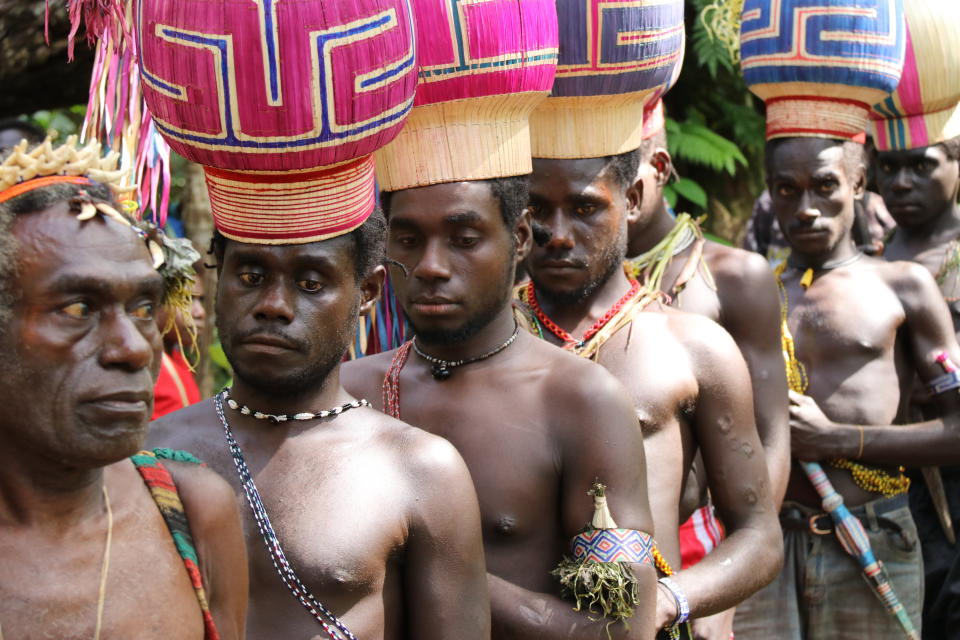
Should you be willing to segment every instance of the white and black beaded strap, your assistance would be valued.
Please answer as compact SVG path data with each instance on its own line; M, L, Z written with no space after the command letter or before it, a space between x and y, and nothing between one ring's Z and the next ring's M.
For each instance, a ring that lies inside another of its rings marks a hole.
M223 399L228 394L226 390L215 396L215 406L217 414L224 428L227 443L234 461L247 501L251 508L260 533L270 555L274 566L284 584L297 599L317 621L332 640L358 640L336 616L313 596L296 574L285 556L262 502L259 493L247 466L241 450L233 435L223 409Z

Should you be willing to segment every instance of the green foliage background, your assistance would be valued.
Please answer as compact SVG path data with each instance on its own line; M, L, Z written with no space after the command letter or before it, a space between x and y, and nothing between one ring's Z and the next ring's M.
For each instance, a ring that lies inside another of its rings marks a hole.
M667 115L668 145L680 179L669 186L665 194L675 209L695 214L708 213L706 226L715 234L730 241L737 241L749 217L754 200L763 189L763 157L765 125L762 102L751 94L744 83L741 72L722 43L712 39L700 18L701 11L713 0L686 0L687 49L683 69L676 86L664 97Z

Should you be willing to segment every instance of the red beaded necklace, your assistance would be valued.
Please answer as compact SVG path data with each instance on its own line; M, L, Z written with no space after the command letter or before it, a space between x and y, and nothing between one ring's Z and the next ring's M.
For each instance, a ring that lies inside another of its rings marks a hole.
M526 301L535 314L540 323L556 336L564 341L565 345L571 345L582 346L623 309L624 305L638 293L641 287L640 283L634 279L630 279L631 286L629 291L623 296L592 325L584 334L582 338L578 340L554 322L545 314L537 301L533 281L528 282L526 293Z

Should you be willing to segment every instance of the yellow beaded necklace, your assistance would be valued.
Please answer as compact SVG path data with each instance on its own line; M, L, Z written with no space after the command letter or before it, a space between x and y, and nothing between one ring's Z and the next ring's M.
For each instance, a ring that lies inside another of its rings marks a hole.
M899 475L894 475L880 469L871 468L847 459L840 458L829 461L832 467L851 471L852 480L862 489L868 492L882 494L885 498L908 492L911 480L904 475L904 466L899 468ZM788 325L788 299L785 287L782 281L782 275L788 265L785 260L776 267L775 276L780 298L781 339L788 384L791 390L801 393L806 393L809 383L805 367L796 357L794 341ZM805 290L812 282L813 271L809 268L801 280L801 285Z

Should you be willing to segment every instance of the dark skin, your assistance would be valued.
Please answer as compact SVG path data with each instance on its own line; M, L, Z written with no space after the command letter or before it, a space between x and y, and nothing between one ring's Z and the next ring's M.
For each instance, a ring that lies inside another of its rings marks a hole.
M602 369L563 352L522 331L513 344L493 357L454 369L449 380L435 381L427 362L412 352L399 378L402 419L449 439L466 460L479 496L493 621L493 637L499 640L607 638L607 622L593 620L559 597L559 582L549 574L568 550L569 541L590 521L594 510L587 492L597 478L607 485L609 506L619 526L652 532L647 496L642 437L624 389ZM512 278L519 257L529 249L532 234L526 216L510 231L487 184L463 182L412 189L393 193L389 222L388 256L409 268L407 277L395 266L390 274L399 300L417 332L419 347L432 356L455 360L481 355L504 343L516 327L510 302ZM355 393L378 401L393 352L352 361L344 366L344 384ZM618 623L608 627L612 638L650 638L653 629L654 573L650 566L632 567L640 583L641 600L628 629ZM460 330L478 318L487 319L467 337ZM459 340L443 341L436 332L460 332Z
M923 423L894 425L904 419L909 390L916 376L924 383L943 373L933 357L944 350L956 361L959 354L948 310L932 277L921 265L905 262L887 262L865 256L844 266L825 270L821 268L856 256L850 233L853 221L853 201L863 193L863 166L844 163L842 146L829 140L796 138L780 144L770 159L768 183L776 216L792 249L791 265L783 277L789 301L789 325L795 340L797 357L804 364L810 384L805 396L791 391L792 450L795 458L803 460L857 459L895 472L896 465L933 465L954 462L960 454L960 431L956 422L960 399L955 391L934 398L934 409L942 418ZM827 474L848 505L857 505L877 497L855 486L849 473L825 465ZM821 502L798 466L794 468L786 498L816 507ZM814 282L804 291L798 282L805 269L814 268Z
M329 420L274 424L225 408L230 426L242 450L288 560L309 590L360 639L489 638L489 614L477 502L468 472L457 452L447 442L369 409L355 409ZM236 374L232 395L240 403L271 414L313 412L343 404L353 399L340 385L339 362L353 333L359 312L368 310L382 287L382 267L358 281L353 266L353 239L343 237L302 245L270 246L229 242L219 264L217 315L221 339ZM252 580L247 638L324 638L321 627L281 582L266 550L244 495L211 399L164 417L152 425L152 442L192 450L229 479L243 509Z
M673 576L687 594L693 618L727 609L772 580L782 560L781 542L760 443L753 421L749 374L733 340L716 323L697 315L665 309L640 312L629 326L613 336L600 350L598 361L627 386L643 429L648 457L652 462L647 474L658 545L673 567L680 567L678 536L680 499L696 451L701 451L714 501L730 535L702 562ZM626 189L604 171L604 159L568 160L534 159L531 198L534 218L553 233L549 243L533 249L526 262L544 312L561 327L579 337L630 288L621 264L625 256L627 212L640 206L640 192L632 185ZM664 588L658 591L658 629L676 617L675 600ZM578 301L560 301L588 288L590 282L598 285Z
M0 579L0 625L7 638L93 637L107 525L104 488L108 494L114 520L101 637L202 639L204 634L200 608L189 578L155 502L128 457L142 448L152 404L152 387L160 363L161 338L154 315L162 294L163 280L152 267L149 251L130 228L100 217L80 223L64 201L41 212L18 216L11 229L18 242L12 318L0 337L4 383L0 397L9 411L0 423ZM173 475L189 519L210 608L222 638L243 639L247 592L245 556L238 512L227 484L209 469L177 463L164 463Z
M908 260L920 263L935 277L941 272L947 253L960 235L960 207L956 204L960 185L960 161L950 158L941 144L907 150L879 152L875 160L877 186L899 227L883 254L889 260ZM955 332L960 334L960 305L956 302L960 294L960 285L955 272L947 275L939 285L951 311Z
M673 308L706 316L725 328L737 344L749 370L754 402L754 415L759 436L764 448L774 504L779 506L785 492L790 468L788 407L787 385L779 334L779 303L775 282L766 260L755 253L723 245L708 239L703 246L702 257L715 286L711 286L705 279L702 269L698 269L679 294L673 294L676 283L694 250L693 244L675 256L666 269L662 282L664 290L671 293ZM628 214L628 258L635 257L651 249L673 229L675 223L665 204L662 190L674 172L670 154L664 147L654 147L639 167L636 187L641 192L641 206ZM694 463L695 473L689 482L682 511L705 504L707 488L702 461ZM695 620L695 636L728 639L732 626L732 617L727 615L724 620Z
M756 425L766 454L774 504L779 504L785 491L789 470L789 439L787 389L779 336L779 305L775 282L766 261L757 254L707 240L703 248L703 258L717 288L709 287L700 269L671 303L675 308L703 315L723 326L735 340L750 372ZM663 188L672 174L672 160L667 150L659 147L653 150L647 162L641 162L637 181L643 203L628 216L628 257L634 257L650 249L663 239L673 227L674 222L664 203ZM693 250L692 246L676 255L664 274L663 288L670 291Z

